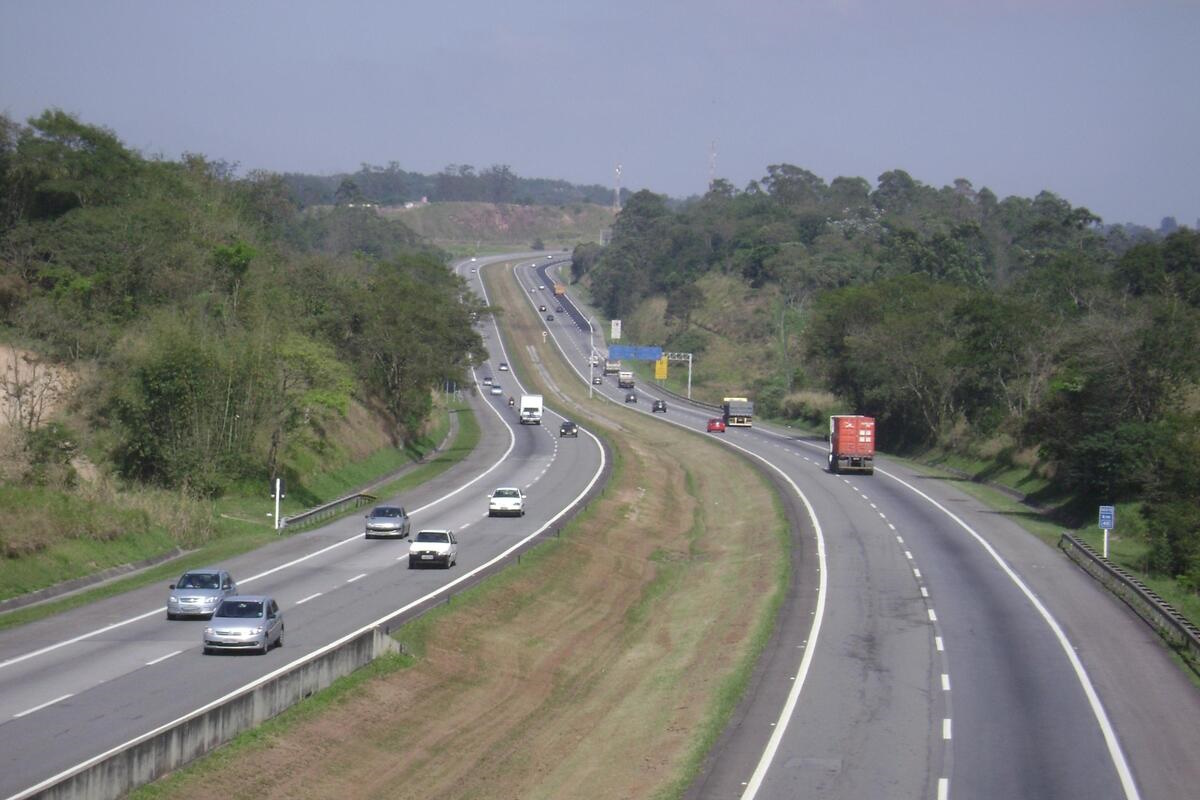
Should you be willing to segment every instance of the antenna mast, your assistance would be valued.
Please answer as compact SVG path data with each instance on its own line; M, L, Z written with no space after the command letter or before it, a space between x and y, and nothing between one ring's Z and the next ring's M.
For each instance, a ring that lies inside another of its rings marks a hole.
M619 162L615 168L615 177L613 203L613 208L614 212L619 212L621 207L620 200L620 184L621 178L622 166Z

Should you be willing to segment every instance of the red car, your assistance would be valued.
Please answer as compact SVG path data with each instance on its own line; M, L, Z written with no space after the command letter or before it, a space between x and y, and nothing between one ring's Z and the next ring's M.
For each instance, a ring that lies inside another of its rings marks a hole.
M712 418L708 420L707 427L707 432L725 432L726 428L724 421L720 418Z

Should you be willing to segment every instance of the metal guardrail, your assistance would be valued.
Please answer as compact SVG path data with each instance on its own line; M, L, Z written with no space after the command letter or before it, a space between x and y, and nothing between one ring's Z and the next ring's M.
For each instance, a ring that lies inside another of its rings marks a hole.
M658 390L680 401L716 411L723 411L723 406L710 404L699 401L695 399L690 399L668 388L664 385L655 382L651 384Z
M1182 654L1193 669L1200 670L1200 630L1162 598L1126 571L1103 558L1090 545L1069 533L1063 532L1058 546L1065 554L1112 592L1153 628L1174 648Z
M364 492L359 492L332 501L289 517L280 518L280 530L290 527L310 524L336 515L348 508L356 508L377 501L377 496Z

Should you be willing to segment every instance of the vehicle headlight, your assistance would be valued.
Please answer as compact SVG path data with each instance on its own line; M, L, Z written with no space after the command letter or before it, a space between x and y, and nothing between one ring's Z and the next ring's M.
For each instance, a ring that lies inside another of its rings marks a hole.
M266 629L262 626L260 626L255 628L250 632L253 634L260 634Z
M214 629L211 627L206 627L204 630L205 635L211 635L214 633Z
M173 595L172 595L170 596L169 597L169 602L172 603L178 603L178 597Z

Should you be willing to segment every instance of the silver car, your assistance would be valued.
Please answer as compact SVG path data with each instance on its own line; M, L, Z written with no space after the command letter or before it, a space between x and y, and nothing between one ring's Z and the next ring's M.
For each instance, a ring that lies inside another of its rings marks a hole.
M167 605L167 620L173 620L189 616L210 617L223 599L237 593L237 585L226 570L215 568L204 568L186 571L176 583L169 585L169 593Z
M393 506L380 506L374 508L365 518L365 538L370 539L379 537L396 538L406 538L410 532L410 520L404 508Z
M248 650L264 655L274 645L283 646L284 626L282 613L274 599L263 594L227 597L217 609L203 633L203 650L206 655L219 650Z

